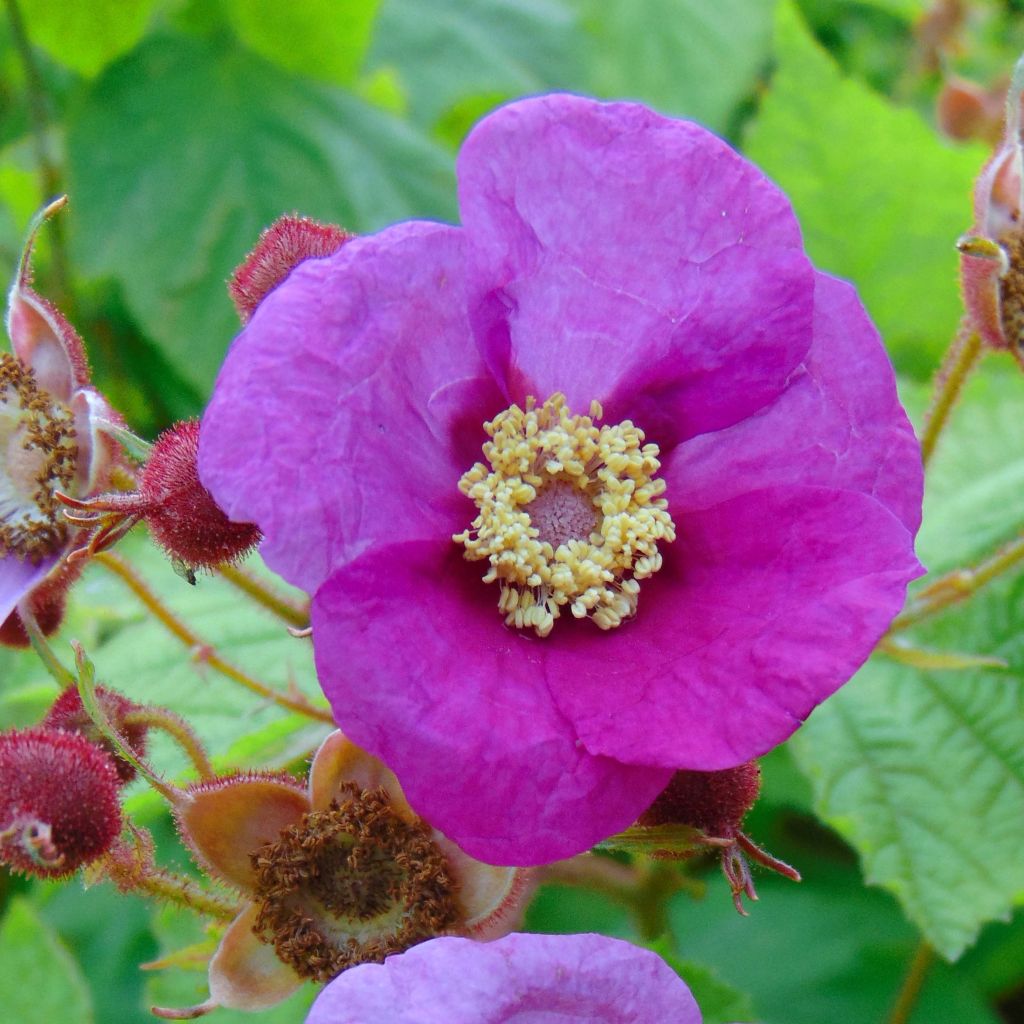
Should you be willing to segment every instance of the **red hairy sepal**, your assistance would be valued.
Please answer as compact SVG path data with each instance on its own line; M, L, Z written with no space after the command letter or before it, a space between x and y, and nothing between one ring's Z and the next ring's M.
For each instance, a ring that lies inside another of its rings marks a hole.
M118 797L119 782L113 763L104 751L79 734L55 729L37 728L0 734L0 859L16 871L46 878L66 877L109 851L121 832L122 818Z
M286 215L281 217L262 233L256 245L243 262L235 271L227 287L242 322L246 323L266 295L281 283L296 266L307 259L324 257L332 254L353 237L341 228L295 215Z
M80 694L75 686L68 686L51 706L41 724L43 728L58 729L79 734L106 751L112 760L121 785L131 781L136 775L135 767L119 756L112 744L101 732L83 706ZM141 706L121 694L98 685L95 689L95 698L111 724L136 756L141 759L145 757L148 725L139 721L132 721L130 716L142 710Z

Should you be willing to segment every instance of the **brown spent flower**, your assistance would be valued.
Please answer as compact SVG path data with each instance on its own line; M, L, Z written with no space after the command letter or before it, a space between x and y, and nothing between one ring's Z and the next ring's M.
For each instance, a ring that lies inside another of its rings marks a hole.
M221 1006L245 1010L264 1009L287 997L306 979L325 981L354 964L373 962L439 934L455 934L485 940L511 931L531 887L532 873L519 868L495 867L477 862L413 813L394 775L379 761L334 731L316 752L306 788L284 774L248 773L205 781L170 796L181 837L210 876L237 889L247 898L240 913L228 927L209 965L210 998L199 1006L178 1010L154 1008L155 1015L172 1019L194 1018Z

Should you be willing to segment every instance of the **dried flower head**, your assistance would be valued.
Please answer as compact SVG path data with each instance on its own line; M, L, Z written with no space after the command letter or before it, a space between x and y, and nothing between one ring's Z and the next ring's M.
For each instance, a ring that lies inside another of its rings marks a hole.
M989 346L1008 350L1020 361L1024 361L1024 231L1022 199L1024 180L1022 173L1021 105L1024 100L1024 60L1023 56L1015 67L1006 96L1006 110L1003 140L979 175L974 188L974 226L957 242L961 255L961 284L969 325Z
M0 467L0 624L0 642L18 646L27 643L24 618L29 615L45 635L54 631L62 618L65 592L78 574L65 568L64 557L76 546L77 532L65 521L58 495L87 496L108 485L118 458L115 444L104 432L104 426L119 423L119 416L91 385L84 347L78 335L57 309L33 290L31 260L35 236L42 222L64 206L63 198L51 204L33 222L9 296L6 323L13 353L0 353L0 443L6 455Z
M265 773L246 773L203 781L171 798L181 837L209 875L240 890L247 902L227 930L210 964L210 999L192 1010L155 1010L161 1016L199 1015L220 1006L252 1010L267 1007L289 995L303 980L326 981L355 964L374 962L440 934L455 933L485 940L509 932L530 888L528 872L478 863L412 813L392 773L337 732L327 737L315 756L306 788L298 785L291 777Z
M47 878L65 877L108 852L120 833L122 820L118 796L118 777L112 761L104 751L80 734L47 728L0 733L0 859L15 870Z

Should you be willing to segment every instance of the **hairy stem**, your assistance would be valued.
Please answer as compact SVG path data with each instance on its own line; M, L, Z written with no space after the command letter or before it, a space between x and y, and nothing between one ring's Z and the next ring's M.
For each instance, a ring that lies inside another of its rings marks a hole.
M965 600L995 578L1014 567L1024 559L1024 534L1009 543L975 566L956 569L939 577L919 592L904 611L892 622L889 634L902 630L923 620L954 604Z
M964 320L946 353L936 375L933 395L924 419L921 437L922 460L926 467L929 463L940 435L959 396L967 378L976 365L982 352L981 338Z
M280 594L249 571L241 567L229 564L223 564L216 569L218 574L257 603L270 611L289 625L301 629L309 625L309 613L308 602L295 602Z
M329 710L315 706L302 696L285 694L254 678L222 657L167 608L136 571L121 557L110 552L103 552L94 556L94 561L102 565L121 579L161 624L187 647L201 652L202 661L216 671L254 693L284 708L332 725L335 721Z
M907 1024L924 983L928 971L935 958L934 952L928 944L922 940L918 946L911 961L902 985L886 1024Z
M124 725L137 724L161 729L174 739L190 760L201 778L212 778L215 774L215 770L205 750L192 730L180 717L164 708L150 706L146 706L124 715Z

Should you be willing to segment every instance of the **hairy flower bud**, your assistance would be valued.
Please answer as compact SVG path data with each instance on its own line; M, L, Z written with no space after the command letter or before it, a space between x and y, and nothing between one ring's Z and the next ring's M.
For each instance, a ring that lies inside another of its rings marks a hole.
M239 561L259 543L262 535L256 525L231 521L198 478L197 463L200 425L196 420L177 422L160 435L149 451L136 493L107 493L82 502L61 494L61 499L68 507L67 518L78 525L95 530L88 544L75 552L73 557L92 554L112 545L140 520L145 521L154 539L171 558L184 566L192 583L192 569L211 569L222 563Z
M158 437L142 473L139 493L145 505L143 516L155 540L170 555L191 567L210 568L222 563L237 561L250 552L260 540L259 530L253 524L232 522L216 503L210 493L200 482L197 471L199 421L183 421L174 425Z
M0 859L17 871L46 878L65 877L109 851L120 832L122 820L118 796L118 778L112 761L101 749L81 735L56 729L38 728L0 734Z
M86 711L77 688L70 685L51 706L41 724L43 728L58 729L79 734L108 753L115 767L120 783L127 783L135 777L136 769L117 753L112 744L101 732ZM145 756L148 724L138 721L131 721L131 713L141 711L141 706L121 694L98 685L95 690L96 699L109 721L139 759Z
M228 285L229 293L243 323L247 321L268 293L280 284L297 265L307 259L329 256L353 237L341 228L294 215L286 215L281 217L262 233L257 244L234 273Z

